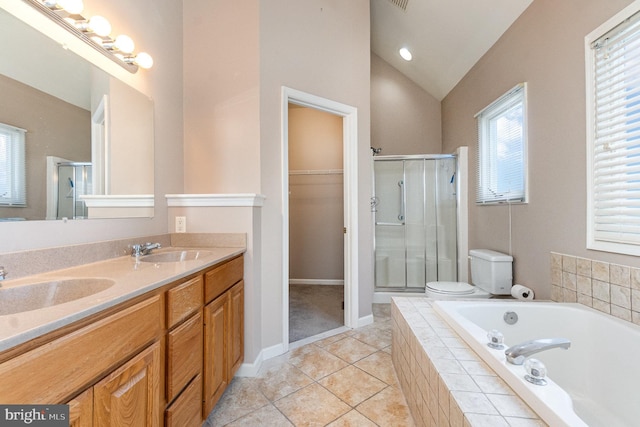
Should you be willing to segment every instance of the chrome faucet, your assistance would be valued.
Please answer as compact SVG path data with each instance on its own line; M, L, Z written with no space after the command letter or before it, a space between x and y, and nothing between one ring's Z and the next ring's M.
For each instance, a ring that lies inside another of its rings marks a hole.
M3 266L0 266L0 281L5 279L8 274L8 273Z
M161 245L158 243L145 243L143 244L136 244L132 245L132 249L131 256L137 257L138 256L146 255L150 254L152 250L161 248Z
M549 339L540 339L528 341L515 345L505 350L506 359L510 363L517 365L522 365L526 358L536 353L555 348L559 348L568 349L572 343L568 339L562 338L551 338Z

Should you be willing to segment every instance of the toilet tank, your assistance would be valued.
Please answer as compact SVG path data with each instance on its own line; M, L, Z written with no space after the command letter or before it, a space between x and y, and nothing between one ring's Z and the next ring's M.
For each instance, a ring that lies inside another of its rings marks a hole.
M494 295L510 295L512 284L512 264L513 260L512 256L486 249L472 249L470 252L471 278L474 285Z

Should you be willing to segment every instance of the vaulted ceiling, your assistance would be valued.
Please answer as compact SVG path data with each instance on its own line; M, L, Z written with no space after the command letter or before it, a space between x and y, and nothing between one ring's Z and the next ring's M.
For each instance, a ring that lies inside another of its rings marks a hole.
M534 0L371 0L371 47L372 51L424 89L438 100L442 100L472 67L501 36L530 4ZM410 48L414 58L408 62L402 59L397 52L402 47Z

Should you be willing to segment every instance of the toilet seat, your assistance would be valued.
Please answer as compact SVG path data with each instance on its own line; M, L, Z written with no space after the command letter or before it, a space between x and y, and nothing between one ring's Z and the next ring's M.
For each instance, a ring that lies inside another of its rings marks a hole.
M465 282L449 282L442 281L438 282L428 282L425 288L425 293L427 297L437 299L473 298L490 298L491 294L475 286Z
M475 291L475 287L467 283L463 282L457 282L439 281L437 282L431 282L427 283L427 288L432 291L447 294L452 296L457 295L467 295L472 293Z

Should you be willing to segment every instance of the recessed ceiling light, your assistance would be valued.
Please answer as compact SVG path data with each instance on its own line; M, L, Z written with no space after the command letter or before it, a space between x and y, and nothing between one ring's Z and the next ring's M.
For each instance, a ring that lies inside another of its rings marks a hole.
M411 61L412 59L412 55L410 51L406 48L404 47L399 50L399 52L400 56L407 61Z

